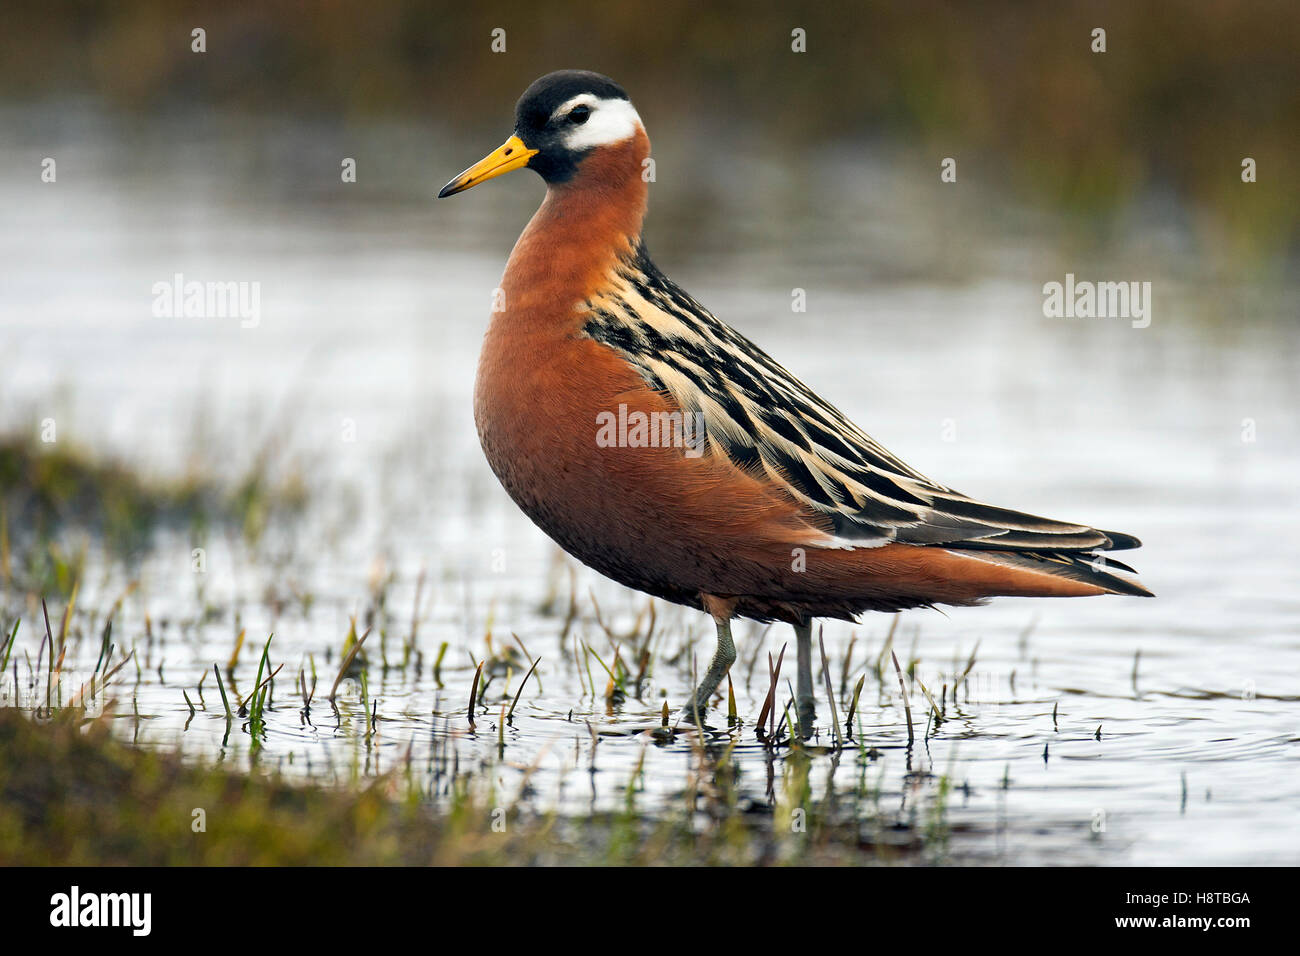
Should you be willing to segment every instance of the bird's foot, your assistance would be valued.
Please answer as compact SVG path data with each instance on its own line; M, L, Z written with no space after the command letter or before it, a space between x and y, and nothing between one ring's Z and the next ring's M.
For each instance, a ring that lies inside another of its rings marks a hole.
M799 732L805 740L812 736L816 718L815 705L815 700L810 697L798 699L796 706Z
M701 700L697 698L685 706L681 712L680 719L688 723L703 725L705 717L708 711L709 703L707 698Z

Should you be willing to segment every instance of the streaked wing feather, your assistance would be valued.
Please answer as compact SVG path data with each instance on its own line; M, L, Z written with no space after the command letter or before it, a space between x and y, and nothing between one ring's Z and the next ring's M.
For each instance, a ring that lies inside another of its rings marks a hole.
M1137 547L1137 538L984 504L929 479L886 450L752 342L717 319L659 271L641 245L612 278L610 286L583 304L591 315L584 332L620 352L653 387L669 395L685 413L702 413L709 445L744 469L763 472L802 504L825 517L834 535L846 546L876 546L891 542L982 550L1036 552L1035 559L1062 565L1055 573L1078 574L1072 562L1093 557L1086 552Z

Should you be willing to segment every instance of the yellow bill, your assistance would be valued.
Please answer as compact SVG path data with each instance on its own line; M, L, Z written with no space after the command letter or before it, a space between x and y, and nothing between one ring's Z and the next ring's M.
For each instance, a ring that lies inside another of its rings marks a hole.
M537 154L538 150L527 148L519 137L512 135L503 145L447 183L438 194L438 198L444 198L466 190L480 183L525 166L530 158Z

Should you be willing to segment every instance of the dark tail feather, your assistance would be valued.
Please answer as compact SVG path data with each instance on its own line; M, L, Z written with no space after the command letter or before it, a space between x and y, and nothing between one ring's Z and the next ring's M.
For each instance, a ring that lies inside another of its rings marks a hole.
M1135 579L1118 572L1135 573L1132 568L1096 553L1060 553L997 551L981 548L972 550L973 554L985 560L993 560L1003 564L1086 584L1117 594L1135 596L1154 597L1153 593ZM1131 536L1119 536L1135 541Z
M1102 550L1128 550L1141 547L1141 541L1135 536L1123 533L1110 531L1101 532L1109 538L1111 543L1109 547Z

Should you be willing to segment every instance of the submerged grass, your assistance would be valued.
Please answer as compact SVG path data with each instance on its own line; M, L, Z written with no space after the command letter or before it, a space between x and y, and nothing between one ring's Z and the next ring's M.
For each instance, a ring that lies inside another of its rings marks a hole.
M926 769L913 769L908 681L920 688L934 717L925 745L938 732L943 710L917 675L908 678L890 649L895 676L880 683L876 709L891 697L895 679L907 716L906 782L897 807L881 808L881 774L867 787L867 765L889 757L862 741L862 690L872 675L871 657L862 660L855 684L819 640L829 726L801 726L793 688L782 675L785 646L768 655L768 677L747 690L758 716L736 704L743 685L728 675L727 730L678 728L666 701L653 701L653 727L626 718L602 727L609 698L591 701L597 709L550 713L555 703L517 710L524 693L538 694L542 657L534 657L519 639L523 658L531 661L520 681L488 640L487 654L456 675L452 708L444 708L433 686L432 721L426 704L394 706L384 688L400 694L419 678L420 654L404 655L381 670L404 673L382 677L379 657L360 663L393 622L380 609L361 633L352 614L330 697L329 716L317 731L310 718L316 683L315 658L308 650L297 672L292 711L276 705L274 681L285 661L284 636L273 661L270 636L256 655L236 654L226 661L227 624L213 624L215 650L179 694L185 723L179 739L148 732L159 715L148 691L154 669L162 680L162 654L154 645L149 616L118 615L127 653L115 652L110 616L71 600L37 615L43 626L0 634L0 659L12 662L16 708L0 711L0 859L63 863L709 864L949 862L948 818L932 801L948 799ZM590 774L595 794L599 748L624 750L636 736L642 748L620 804L551 804L544 793L571 773ZM595 658L611 682L636 686L618 643L607 660L575 634L572 651L550 659L552 675L567 668L575 688ZM587 728L573 744L573 757L560 760L545 788L531 783L552 743L521 759L538 734L553 735L567 749L562 725ZM88 695L104 701L107 717L56 694L61 673L77 673L78 654L96 665ZM672 747L688 764L684 778L651 776L654 748ZM296 745L301 728L326 740L325 765L293 766L307 751ZM72 823L90 800L99 809L75 828L108 835L106 845L78 839ZM835 783L843 757L861 766L857 788ZM107 685L129 662L136 661L134 684ZM203 809L207 831L189 831L190 813ZM219 696L204 702L205 678L215 675ZM834 696L833 671L853 695ZM193 722L199 732L199 750L190 748L188 733ZM622 636L639 655L655 650ZM680 681L690 660L685 654L676 665ZM20 666L27 704L19 700ZM125 704L114 714L113 694Z
M282 779L189 764L177 755L129 747L110 735L111 718L36 722L14 710L0 710L0 856L10 865L312 865L759 864L763 863L856 864L883 861L854 818L836 818L810 798L807 757L785 770L791 783L774 814L719 814L716 825L701 826L689 812L651 816L637 811L635 801L643 771L638 761L622 809L574 819L522 809L461 776L453 785L449 804L437 809L420 800L419 790L396 768L355 789L291 785ZM728 800L729 747L713 762L702 752L708 782L695 799L723 807Z

